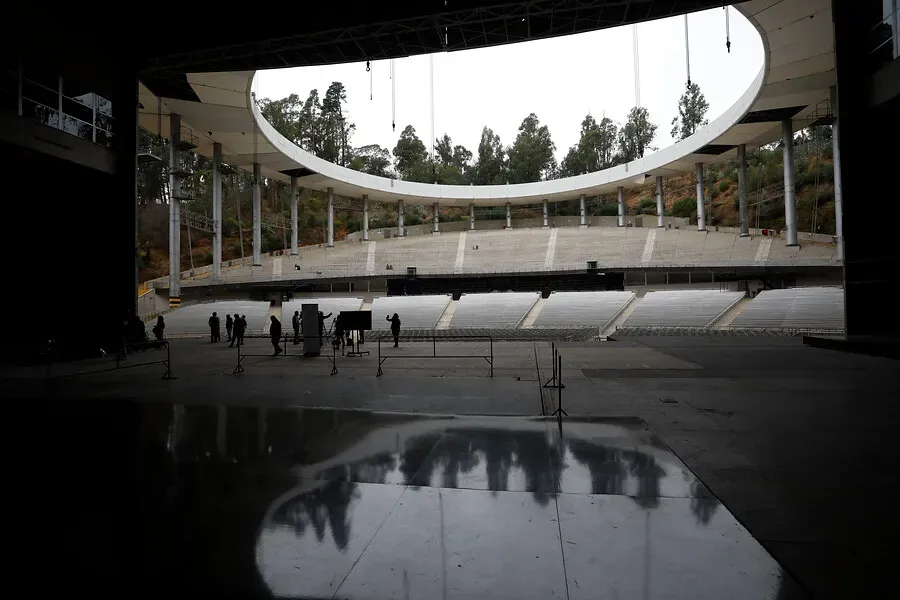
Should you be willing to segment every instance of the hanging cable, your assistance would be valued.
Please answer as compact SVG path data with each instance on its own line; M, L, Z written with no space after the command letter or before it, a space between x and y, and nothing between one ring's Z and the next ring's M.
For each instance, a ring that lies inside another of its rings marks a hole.
M730 26L728 6L727 5L723 7L725 11L725 22L726 40L726 44L727 52L730 53L731 44L730 37Z
M430 106L431 128L431 141L432 149L431 154L432 162L434 165L435 153L435 147L434 102L434 65L433 54L429 55L430 69Z
M640 97L640 85L639 62L639 50L638 31L637 24L632 25L633 39L633 52L634 74L635 98L635 106L639 107L641 106Z
M395 85L395 64L394 59L391 59L390 64L391 93L392 103L392 131L396 131L395 108L396 108Z
M688 21L688 17L686 13L684 16L685 46L686 60L687 84L689 87L691 84L690 70L689 49Z
M368 60L367 62L367 70L370 74L370 102L373 98L373 71L370 66Z

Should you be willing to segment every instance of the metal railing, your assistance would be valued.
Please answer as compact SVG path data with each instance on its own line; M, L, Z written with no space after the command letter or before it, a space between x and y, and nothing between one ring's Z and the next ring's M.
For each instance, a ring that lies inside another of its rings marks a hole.
M397 336L396 340L401 340L421 342L430 340L432 344L432 355L398 356L394 355L388 356L383 355L381 349L381 343L383 339L395 340L394 335L382 335L378 337L378 366L376 377L383 376L382 366L388 359L407 358L415 359L432 358L440 359L483 358L490 364L490 378L494 376L493 336L463 335L437 336L433 334L427 337L417 336ZM489 340L489 355L437 355L437 344L438 338L442 341L463 340Z
M178 379L172 371L171 348L168 340L152 340L141 342L128 342L123 339L121 347L116 350L114 360L114 366L104 366L100 368L74 372L61 375L52 375L53 364L58 364L64 361L56 360L57 356L52 339L47 348L47 379L66 378L108 372L124 369L156 365L162 365L165 369L161 379L166 380L173 380ZM129 354L133 356L139 351L163 349L167 352L165 358L138 362L133 362L128 359ZM112 359L105 364L112 365Z

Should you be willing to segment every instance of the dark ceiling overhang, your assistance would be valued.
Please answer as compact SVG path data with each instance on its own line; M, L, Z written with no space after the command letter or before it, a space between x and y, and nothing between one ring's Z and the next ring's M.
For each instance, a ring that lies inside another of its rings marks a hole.
M740 123L745 124L771 122L780 122L786 119L792 118L807 106L793 106L767 110L753 111L748 113L741 119Z
M720 155L734 148L734 145L708 144L695 151L694 154L711 155Z
M152 36L145 36L142 56L143 72L207 72L268 69L380 60L435 52L463 50L580 33L688 13L723 6L722 0L535 0L515 2L483 2L456 0L426 0L418 2L371 2L338 6L320 15L302 11L294 18L267 18L264 26L252 25L230 11L219 13L206 7L206 15L184 27L157 27Z
M307 168L299 168L295 169L284 170L280 172L287 176L300 178L309 176L318 174L317 173Z

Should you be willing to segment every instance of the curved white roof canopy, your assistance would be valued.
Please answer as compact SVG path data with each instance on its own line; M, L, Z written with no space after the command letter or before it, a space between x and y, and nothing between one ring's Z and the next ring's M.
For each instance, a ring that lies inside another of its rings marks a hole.
M737 144L754 148L781 138L780 120L792 116L796 131L821 116L835 78L830 0L753 0L735 6L759 31L764 51L764 64L748 89L722 115L686 139L630 163L579 176L525 184L478 186L435 185L382 178L345 168L312 155L279 134L260 114L250 91L255 72L188 74L188 80L201 102L156 97L142 84L140 126L168 137L168 113L181 114L183 123L198 137L198 153L212 157L214 142L221 143L229 163L250 170L254 162L260 163L262 176L287 181L291 177L283 172L300 171L299 186L317 190L333 189L335 194L358 198L365 194L373 201L403 201L413 204L439 203L444 206L523 204L570 200L582 194L591 196L644 184L648 177L674 175L694 171L696 162L715 163L735 158Z

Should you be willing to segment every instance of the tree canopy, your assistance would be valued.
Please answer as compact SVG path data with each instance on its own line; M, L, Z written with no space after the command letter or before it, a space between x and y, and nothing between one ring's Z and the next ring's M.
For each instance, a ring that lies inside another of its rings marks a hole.
M694 133L698 127L706 125L709 121L705 118L709 105L696 82L687 83L685 91L680 98L678 104L678 114L672 121L671 136L678 140L685 139Z

